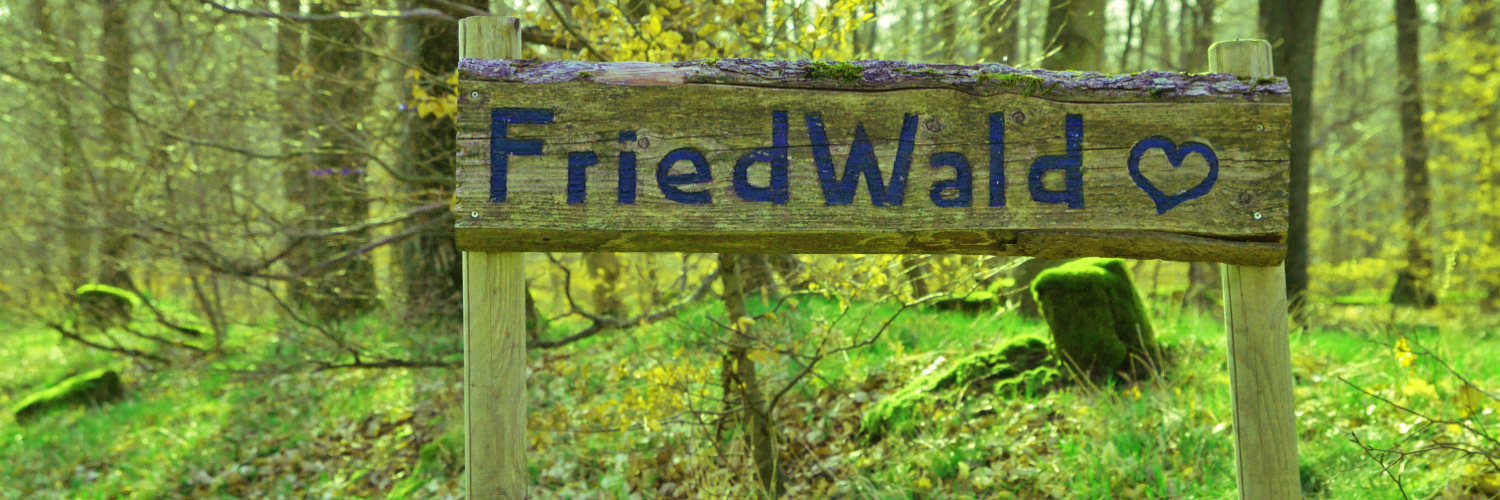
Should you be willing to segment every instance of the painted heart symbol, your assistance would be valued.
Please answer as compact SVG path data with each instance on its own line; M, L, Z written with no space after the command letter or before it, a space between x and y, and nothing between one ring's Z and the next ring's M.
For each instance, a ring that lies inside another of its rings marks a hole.
M1208 193L1216 181L1218 173L1218 158L1210 146L1197 142L1188 142L1180 146L1165 137L1155 136L1139 141L1131 151L1128 161L1129 172L1136 185L1142 189L1155 203L1158 214L1163 214L1181 203L1198 198ZM1190 154L1196 153L1202 155L1209 165L1209 172L1205 179L1195 186L1180 193L1169 195L1160 190L1140 172L1139 165L1142 155L1153 149L1162 149L1173 168L1180 168L1185 158Z

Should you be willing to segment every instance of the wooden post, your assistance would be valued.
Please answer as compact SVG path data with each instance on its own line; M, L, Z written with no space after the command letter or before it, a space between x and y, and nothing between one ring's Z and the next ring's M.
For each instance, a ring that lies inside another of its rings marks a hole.
M522 253L463 252L464 308L465 457L468 498L479 500L501 499L519 500L524 499L528 480L526 461L526 368L524 308L525 289ZM521 55L519 20L513 17L470 17L459 22L460 58L519 59Z
M1295 411L1288 331L1284 265L1269 267L1223 265L1223 284L1232 399L1239 498L1243 500L1294 500L1301 499L1295 421ZM1209 50L1212 72L1232 73L1242 77L1257 78L1272 77L1273 70L1271 45L1262 39L1215 43ZM1286 140L1282 136L1266 140Z

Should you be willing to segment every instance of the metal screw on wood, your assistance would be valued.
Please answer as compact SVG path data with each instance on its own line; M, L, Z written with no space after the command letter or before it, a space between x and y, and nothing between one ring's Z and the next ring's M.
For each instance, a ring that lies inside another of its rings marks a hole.
M480 215L478 211L472 211L471 213L471 217L474 218L479 218ZM1259 214L1257 214L1257 218L1259 218Z
M1265 126L1262 124L1258 124L1256 128L1258 132L1259 131L1263 131L1265 130Z
M1263 218L1263 215L1259 212L1255 212L1253 215L1254 219L1259 220Z
M477 91L472 91L469 95L470 99L478 100L480 97L480 93Z

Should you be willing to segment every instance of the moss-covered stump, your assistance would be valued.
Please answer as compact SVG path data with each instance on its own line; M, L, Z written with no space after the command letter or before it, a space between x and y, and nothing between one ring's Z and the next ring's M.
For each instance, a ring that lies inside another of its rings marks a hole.
M76 290L78 304L84 320L89 323L106 325L124 322L128 322L132 315L134 308L140 305L141 301L140 297L131 291L116 287L102 284L85 284Z
M1009 339L994 348L969 355L947 364L931 373L913 380L901 389L875 403L862 417L860 433L867 442L878 441L888 434L909 432L915 428L920 418L919 407L940 403L946 393L978 394L988 389L1003 392L1016 392L1042 389L1053 384L1060 379L1045 339L1030 334Z
M1149 318L1128 270L1121 259L1087 258L1076 260L1040 273L1031 285L1031 289L1053 336L1061 361L1075 363L1081 371L1097 379L1122 370L1144 374L1144 361L1157 359L1159 351Z
M74 405L85 405L102 404L116 400L123 396L123 387L118 373L108 369L99 369L71 377L46 389L27 395L14 405L12 410L18 422L25 422L56 409Z

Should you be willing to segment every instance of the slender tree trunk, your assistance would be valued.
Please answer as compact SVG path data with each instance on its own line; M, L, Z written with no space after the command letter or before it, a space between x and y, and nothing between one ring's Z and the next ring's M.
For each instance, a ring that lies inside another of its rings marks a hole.
M1170 2L1166 0L1156 0L1156 7L1160 9L1156 19L1158 26L1159 67L1153 69L1164 70L1174 70L1173 65L1176 61L1172 53L1173 31L1170 26Z
M590 252L583 255L589 275L594 281L591 290L591 302L595 309L595 314L616 317L623 317L624 313L623 301L620 296L621 265L619 257L615 253L605 252Z
M133 160L131 153L131 130L129 118L133 47L130 37L129 14L130 0L100 0L101 13L100 52L104 61L104 78L101 84L105 101L101 119L103 127L104 156L103 183L97 190L101 194L104 226L100 252L100 274L97 282L128 289L134 289L125 260L130 248L131 236L127 219L132 203L129 165Z
M1103 0L1050 0L1045 33L1047 52L1057 51L1043 61L1043 68L1054 70L1103 71L1105 30L1105 7L1107 2Z
M928 277L930 270L929 258L909 255L904 255L900 261L901 265L904 269L904 274L908 282L912 288L912 294L913 298L919 298L927 295L931 292L928 283Z
M462 277L461 256L455 247L453 223L438 223L402 244L401 264L409 312L419 316L459 321L462 317ZM416 205L444 202L452 196L455 175L456 135L453 117L421 116L413 109L406 112L407 133L403 145L402 171L410 178L404 180L410 203ZM445 80L457 68L458 58L457 24L448 20L422 19L408 22L405 26L408 48L421 73L429 95L441 97L456 92ZM480 11L488 10L487 2L475 0L440 1L413 0L410 7L436 10L457 18L473 15L459 7L467 6ZM414 227L429 223L434 219L452 217L447 213L437 213L409 220L407 227Z
M1129 72L1132 68L1129 57L1131 53L1132 45L1135 40L1137 30L1136 19L1140 0L1128 0L1126 11L1126 27L1124 43L1122 45L1119 68L1122 73Z
M958 45L958 34L960 26L960 18L958 11L957 0L938 0L945 3L937 20L942 45L941 52L937 54L938 62L952 64L958 63L961 52Z
M1303 310L1308 280L1308 194L1311 151L1311 132L1313 113L1313 93L1318 24L1323 0L1259 0L1259 18L1262 31L1273 46L1273 64L1277 72L1288 77L1293 99L1291 133L1288 253L1285 264L1288 304L1297 323L1303 323Z
M1481 111L1477 125L1488 140L1488 153L1484 164L1481 168L1481 174L1488 183L1489 200L1500 200L1500 157L1500 124L1500 104ZM1495 34L1497 7L1495 0L1467 0L1467 25L1465 30L1471 39L1477 41L1486 41L1492 50L1500 45ZM1485 296L1481 301L1481 309L1488 313L1500 312L1500 272L1490 271L1484 280ZM1500 207L1492 206L1497 202L1493 201L1486 222L1488 233L1488 246L1500 251ZM1475 80L1484 81L1498 71L1492 65L1486 75L1476 75Z
M359 125L369 99L369 85L364 75L365 33L354 19L311 23L307 49L312 90L306 108L313 112L308 124L314 128L318 151L292 175L297 188L287 194L304 209L301 230L311 232L356 224L368 218L369 206L366 175L365 134ZM294 300L316 312L322 319L341 320L360 315L374 308L377 302L373 266L368 254L348 255L369 241L368 231L361 231L321 238L305 243L287 259L293 271L305 273L301 282L290 285ZM350 0L326 0L311 4L311 13L323 15L359 10Z
M55 125L58 143L58 165L62 181L63 206L78 209L87 206L84 194L84 166L81 156L81 147L72 113L73 97L72 88L66 76L73 72L69 63L59 61L51 63L53 74L49 87L52 104L52 112L56 113ZM64 222L63 235L65 250L61 270L69 287L83 284L88 268L90 237L87 227L88 217L69 217ZM57 56L61 56L64 45L53 28L52 11L47 0L32 0L30 5L34 26L44 45Z
M1207 58L1208 49L1216 39L1216 27L1214 19L1218 4L1218 0L1197 0L1195 8L1190 11L1187 0L1183 0L1181 7L1184 12L1190 12L1192 28L1190 36L1191 46L1183 49L1182 54L1181 70L1189 72L1202 72L1208 69Z
M1395 0L1400 107L1399 120L1402 132L1403 184L1406 206L1403 214L1407 232L1406 267L1397 273L1397 280L1391 296L1392 304L1428 307L1436 304L1432 286L1433 258L1430 249L1431 200L1429 174L1427 163L1427 147L1424 130L1420 56L1420 30L1421 18L1415 0Z
M981 40L983 45L981 52L985 61L1014 65L1018 64L1018 55L1020 8L1021 0L1000 0L989 6L989 0L977 0L981 12L988 11L983 24L984 34Z
M771 418L772 408L768 407L758 379L755 362L748 357L752 344L752 322L741 321L748 316L743 296L741 274L743 267L742 256L735 254L719 254L720 279L724 291L722 296L731 328L730 337L726 343L728 347L722 363L725 397L738 402L741 422L746 432L746 444L751 450L761 487L775 499L785 493L784 478L779 462Z
M1219 271L1220 265L1209 263L1194 262L1189 264L1189 270L1188 274L1189 286L1184 296L1183 306L1191 306L1203 311L1212 313L1217 317L1222 316L1223 306L1221 298L1221 279Z

